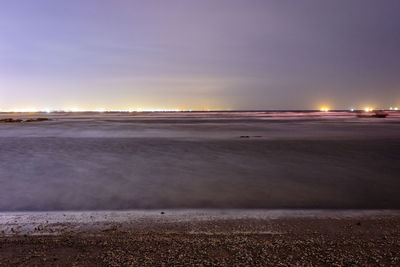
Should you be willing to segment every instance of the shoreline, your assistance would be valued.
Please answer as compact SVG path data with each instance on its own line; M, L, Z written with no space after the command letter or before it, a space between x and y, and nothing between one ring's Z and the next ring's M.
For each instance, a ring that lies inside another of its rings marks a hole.
M102 231L109 228L113 224L126 229L138 227L143 227L143 225L158 225L178 223L192 223L229 221L252 220L268 221L279 220L291 220L302 219L325 220L346 220L369 219L400 217L400 209L325 209L156 209L152 210L110 210L88 211L12 211L0 212L0 236L35 235L44 235L48 234L55 235L65 233L94 232Z

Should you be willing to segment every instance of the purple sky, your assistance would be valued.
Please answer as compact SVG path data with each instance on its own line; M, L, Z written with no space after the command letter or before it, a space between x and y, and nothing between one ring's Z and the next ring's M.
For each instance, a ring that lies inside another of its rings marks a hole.
M65 109L73 107L86 109L312 109L324 104L334 108L343 108L371 106L378 107L400 106L400 0L285 1L233 0L170 1L66 0L62 1L44 0L4 0L0 5L0 109L14 108Z

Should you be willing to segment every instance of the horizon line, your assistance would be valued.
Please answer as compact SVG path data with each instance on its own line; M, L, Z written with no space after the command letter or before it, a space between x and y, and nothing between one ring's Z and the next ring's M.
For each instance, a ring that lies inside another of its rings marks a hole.
M345 109L291 109L220 109L198 110L191 110L167 109L163 110L159 109L151 110L152 109L147 110L143 109L144 110L65 110L61 109L57 110L0 110L0 114L11 113L67 113L147 113L157 112L164 113L176 113L183 112L181 113L190 112L294 112L298 111L299 112L303 111L310 112L337 112L348 111L352 112L357 111L365 111L363 110L372 111L382 110L387 111L399 111L397 107L391 107L389 108L367 108L357 109L353 108Z

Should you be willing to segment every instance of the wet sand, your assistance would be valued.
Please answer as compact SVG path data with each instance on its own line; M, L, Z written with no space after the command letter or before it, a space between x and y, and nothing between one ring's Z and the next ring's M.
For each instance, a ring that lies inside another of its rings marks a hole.
M237 211L167 211L119 212L35 214L4 214L0 226L5 229L0 238L0 266L28 265L57 266L101 266L212 265L224 266L247 265L257 266L318 265L344 266L353 265L393 266L400 264L400 211Z

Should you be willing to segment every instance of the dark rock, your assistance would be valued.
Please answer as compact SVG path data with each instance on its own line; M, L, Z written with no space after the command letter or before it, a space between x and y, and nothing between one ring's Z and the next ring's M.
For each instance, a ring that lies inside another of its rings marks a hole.
M24 121L20 119L6 118L4 119L0 119L0 122L12 123L16 123Z
M47 121L51 119L46 118L38 118L36 119L28 119L24 122L34 122Z

